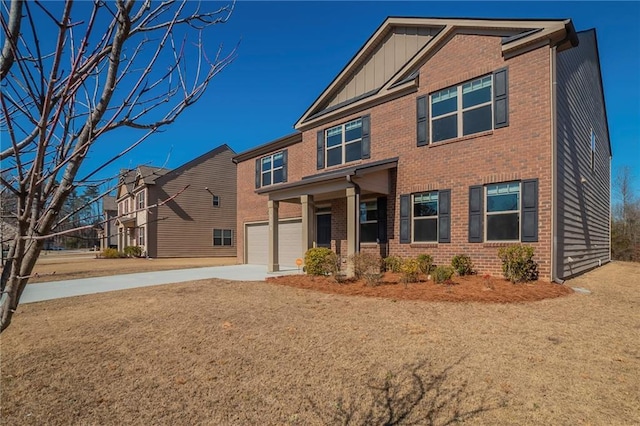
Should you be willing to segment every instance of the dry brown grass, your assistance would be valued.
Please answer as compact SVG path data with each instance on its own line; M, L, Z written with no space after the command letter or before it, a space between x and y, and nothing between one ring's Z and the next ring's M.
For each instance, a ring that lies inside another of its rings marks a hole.
M397 417L420 424L442 424L454 418L468 418L467 424L558 424L627 425L640 424L640 332L639 301L640 265L615 262L568 283L592 290L592 295L574 295L536 302L509 304L402 301L328 294L261 282L199 281L72 298L21 306L10 328L0 337L2 352L2 416L4 424L305 424L340 424L350 415L354 424L384 424L390 406Z
M144 272L226 265L237 264L236 257L212 258L159 258L153 259L135 258L113 259L97 259L94 252L75 253L57 252L50 252L41 255L33 271L34 276L29 280L29 284L56 281L103 276Z

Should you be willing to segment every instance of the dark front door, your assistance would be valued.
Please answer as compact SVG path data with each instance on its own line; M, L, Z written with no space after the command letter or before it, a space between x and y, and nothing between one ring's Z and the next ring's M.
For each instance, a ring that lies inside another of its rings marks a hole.
M331 214L320 214L316 216L316 225L317 247L331 247Z

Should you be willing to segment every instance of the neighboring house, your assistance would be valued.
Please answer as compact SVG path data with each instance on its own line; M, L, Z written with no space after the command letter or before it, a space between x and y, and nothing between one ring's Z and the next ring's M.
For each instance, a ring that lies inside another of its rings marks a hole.
M236 256L236 166L232 161L235 152L225 144L173 170L143 166L122 174L117 196L118 216L118 249L123 251L126 246L140 246L144 254L150 257L199 257Z
M103 212L101 228L99 232L100 248L101 251L107 248L118 248L118 231L117 222L118 208L115 196L106 196L102 198L102 208Z
M294 264L312 246L329 246L344 258L360 250L405 257L426 253L433 255L436 264L448 264L455 254L468 253L480 273L501 274L498 248L521 242L534 247L541 279L564 279L610 260L610 168L611 152L595 30L576 33L571 20L524 20L392 18L386 20L295 124L295 133L237 155L238 187L238 257L240 262L266 264L271 271Z

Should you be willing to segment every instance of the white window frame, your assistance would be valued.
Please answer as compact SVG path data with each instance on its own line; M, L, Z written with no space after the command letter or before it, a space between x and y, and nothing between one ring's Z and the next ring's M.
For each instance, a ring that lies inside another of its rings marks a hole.
M411 242L420 244L423 243L437 243L438 241L439 212L439 191L428 191L417 193L411 194ZM422 196L423 194L427 194L430 196L435 193L437 205L436 210L436 215L428 216L424 216L416 217L414 214L415 196ZM415 232L416 228L415 223L416 220L432 220L435 218L436 220L436 240L420 241L415 240Z
M464 113L476 109L487 106L491 106L491 129L485 131L493 130L494 122L494 109L493 105L494 101L494 84L493 75L489 74L455 86L451 86L434 92L430 94L428 99L429 115L429 140L433 143L439 143L474 134L464 135L463 120ZM486 102L468 107L463 109L463 88L478 81L482 82L485 78L490 80L490 100ZM436 117L433 116L432 107L433 105L432 101L433 97L445 91L449 91L456 88L457 103L456 110ZM457 129L456 136L452 138L434 141L433 134L433 121L451 116L457 114Z
M146 203L145 190L141 190L137 195L137 203L138 209L143 209L146 207Z
M138 228L138 246L144 246L145 244L145 228L146 227L142 226Z
M590 160L591 170L594 171L595 167L595 162L596 142L596 136L594 131L592 127L590 134L590 147L591 151L590 154Z
M347 126L356 122L360 122L360 128L362 129L362 116L344 123L325 130L324 135L325 140L324 147L325 165L328 167L332 167L347 163L346 158L346 146L362 141L362 130L360 137L349 141L345 140L346 136ZM341 133L342 139L340 145L336 145L331 147L328 146L329 132L336 129L341 129ZM329 151L338 149L339 146L341 150L341 162L337 164L331 165L328 164L329 156ZM362 159L362 154L359 159L350 161L356 161Z
M360 201L359 208L364 204L368 204L372 203L375 204L376 216L377 218L378 206L377 199L370 199L366 200L362 200ZM361 226L364 224L371 224L375 223L376 224L378 223L378 219L374 220L359 221L360 228L359 233L360 231L360 236L362 236ZM379 239L379 237L376 232L376 241L363 241L361 240L362 243L368 244L377 243ZM360 216L360 209L359 211L359 218Z
M278 167L273 166L274 162L274 158L278 155L284 156L284 151L280 151L275 153L261 158L260 163L260 186L268 186L280 183L284 181L274 182L274 172L278 170L282 170L284 167L284 157L283 160L283 165ZM263 166L266 159L270 159L270 167L267 171L263 170ZM264 175L270 174L270 183L265 185L264 181Z
M213 202L212 200L213 207L220 207L220 197L217 195L213 195Z
M219 229L219 228L213 230L213 246L216 247L232 247L233 245L233 230L231 229ZM221 242L221 244L216 244L216 238L220 238ZM220 237L216 237L216 231L220 231ZM229 239L229 244L225 244L225 239ZM228 232L228 235L224 235L227 234Z
M513 242L520 242L522 237L521 225L522 213L521 215L522 192L522 185L520 181L508 181L510 182L505 182L490 184L486 184L484 187L484 241L490 243ZM511 240L488 240L488 216L493 215L500 215L513 214L514 212L518 214L518 238ZM518 198L516 210L506 210L498 212L488 212L488 197L489 187L500 185L505 185L514 184L518 184Z

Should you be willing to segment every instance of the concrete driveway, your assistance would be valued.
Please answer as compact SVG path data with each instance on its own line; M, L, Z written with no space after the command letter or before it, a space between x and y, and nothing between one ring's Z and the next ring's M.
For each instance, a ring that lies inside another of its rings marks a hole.
M61 298L141 287L215 278L240 281L264 281L267 277L274 276L299 273L298 269L291 268L275 273L267 273L266 266L262 265L231 265L227 266L219 266L129 274L42 283L27 285L19 303L29 303Z

